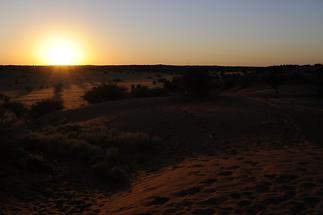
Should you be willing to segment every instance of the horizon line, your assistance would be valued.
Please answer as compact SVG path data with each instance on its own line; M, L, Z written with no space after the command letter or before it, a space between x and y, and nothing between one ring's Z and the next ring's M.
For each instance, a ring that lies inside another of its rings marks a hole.
M94 66L98 67L103 66L101 67L108 66L166 66L183 67L187 66L194 67L261 67L282 66L309 66L322 65L321 61L320 63L308 64L282 64L262 65L227 65L197 64L85 64L65 65L58 65L30 64L0 64L1 67L7 66L11 66L40 67L79 67Z

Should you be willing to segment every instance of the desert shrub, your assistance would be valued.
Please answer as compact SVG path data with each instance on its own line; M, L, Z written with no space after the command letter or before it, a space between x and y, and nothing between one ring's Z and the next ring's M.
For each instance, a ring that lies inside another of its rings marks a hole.
M165 78L158 78L157 81L158 82L163 84L169 82L169 80Z
M28 111L27 107L23 104L18 102L6 102L2 105L3 107L6 111L14 113L17 117L21 117L22 116Z
M238 78L223 78L222 81L222 85L224 89L230 89L235 87L239 85L240 83L240 79Z
M0 145L0 169L7 167L10 165L15 165L15 166L19 165L20 162L26 155L23 148L16 139L15 135L17 134L13 132L13 129L8 129L8 126L4 129L2 129L0 124L0 140L1 138Z
M26 113L28 109L27 108L24 104L18 102L14 102L10 101L10 97L6 96L2 94L0 94L0 109L4 112L2 113L8 112L13 113L18 117L20 117Z
M57 96L62 93L63 89L63 84L61 83L57 83L53 86L54 90L54 94Z
M7 96L3 94L0 94L0 103L9 102L10 101L10 97Z
M40 152L44 153L52 158L63 160L86 161L91 161L92 159L96 159L100 152L100 148L90 144L85 140L69 138L65 135L51 131L53 132L44 131L46 132L37 132L27 135L23 141L25 142L32 151ZM103 151L102 154L103 157Z
M11 112L9 112L2 107L0 107L0 133L8 136L10 135L6 133L13 129L18 120L15 114Z
M118 83L123 82L123 80L119 78L116 78L111 81L114 83Z
M107 161L104 161L97 163L92 166L91 169L94 175L98 177L98 179L103 180L105 180L105 182L116 184L124 184L128 182L129 182L130 176L128 172L124 168L116 166L111 166Z
M64 108L63 101L61 100L52 99L48 99L48 100L41 101L36 103L32 105L29 111L30 116L34 118L38 118L44 115L57 111L61 110Z
M208 96L211 90L212 86L212 80L209 74L207 73L187 73L180 77L178 77L174 78L171 84L169 84L168 88L178 92L182 95L187 96L193 98L202 98Z
M15 114L7 111L2 107L0 107L0 168L9 164L10 163L16 163L17 159L19 159L23 157L22 151L21 147L18 146L18 142L16 140L18 129L16 129L17 118Z
M110 146L118 149L119 157L126 161L133 162L133 166L140 166L144 165L148 158L151 158L151 155L157 152L160 148L160 142L158 139L149 137L148 135L140 133L119 133L121 134L111 136L107 142L109 147Z
M284 75L276 74L272 74L268 75L265 79L265 82L269 85L274 89L276 94L278 95L279 94L279 90L282 85L286 83L286 77L282 76Z
M319 87L318 91L318 95L321 97L323 97L323 86L321 85L323 85L322 83Z
M92 88L90 91L86 92L84 96L83 97L87 102L92 104L97 103L114 100L117 100L126 98L128 94L126 88L113 84L102 84L102 85Z
M34 87L30 86L25 86L24 88L27 93L31 92L32 90L33 92Z
M318 96L323 97L323 76L322 74L319 78L318 87L318 91L317 89Z
M136 85L138 86L133 86L131 89L131 96L136 97L159 97L166 96L168 95L168 91L166 89L158 88L150 88L146 86Z
M91 126L73 124L55 127L49 127L36 132L32 132L25 135L23 141L27 146L30 151L40 154L43 154L51 160L56 160L70 168L75 169L76 165L80 170L80 174L86 173L103 182L116 183L116 182L123 183L127 181L133 170L146 166L154 159L160 150L161 146L160 140L141 133L131 133L112 131L103 126Z
M249 77L249 75L245 75L242 79L241 83L241 87L244 88L248 88L253 86L257 81L258 80L254 77L250 75Z

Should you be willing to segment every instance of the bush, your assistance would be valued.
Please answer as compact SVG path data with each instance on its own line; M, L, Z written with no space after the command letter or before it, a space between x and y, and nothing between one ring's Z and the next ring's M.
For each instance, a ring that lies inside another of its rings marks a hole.
M6 102L2 105L3 107L6 111L14 113L17 117L21 117L22 116L28 111L27 107L23 104L18 102Z
M99 86L98 86L91 89L90 91L86 92L84 96L83 97L87 102L92 104L97 103L104 102L112 100L116 100L123 99L127 97L127 89L123 87L118 86L114 84L104 84Z
M10 97L7 96L3 94L0 94L0 99L1 103L8 102L10 101Z
M31 86L25 86L24 88L27 93L29 93L35 89Z
M61 83L56 83L53 88L54 88L54 92L55 96L59 96L63 90L63 84Z
M79 173L84 175L86 172L101 181L112 183L123 183L127 182L133 170L149 165L159 152L161 147L160 141L145 134L137 133L129 133L114 131L102 126L91 126L74 124L55 127L49 127L36 132L27 133L24 138L23 141L30 151L38 154L42 154L50 160L58 161L74 172L76 167L79 169Z
M253 77L250 77L246 75L246 76L243 77L242 81L242 85L241 87L243 88L247 88L251 87L255 84L257 80Z
M29 114L34 118L38 118L44 115L57 111L61 110L64 108L62 100L48 99L50 100L46 100L38 102L32 105L29 111Z
M107 161L103 161L93 165L91 168L92 172L97 179L110 183L117 184L124 184L128 182L129 182L130 176L129 174L124 168L116 166L111 166Z
M173 90L177 91L182 95L187 96L193 98L202 98L208 96L212 88L212 79L208 73L188 73L184 75L173 79L171 86L167 86Z
M85 140L70 138L65 135L59 133L54 131L46 131L44 132L38 132L27 135L23 141L27 144L29 148L33 151L44 153L52 158L63 160L86 161L88 162L95 159L100 153L101 148L90 144ZM103 151L102 154L103 157Z
M318 96L323 97L323 74L320 78L318 85L318 89L317 94L318 92Z
M133 86L131 89L131 96L136 97L159 97L166 96L168 95L168 91L166 89L158 88L150 88L146 86L136 85L138 86Z
M17 122L17 118L15 114L7 111L0 105L0 168L1 170L3 166L5 166L9 164L18 163L17 160L19 160L23 158L22 149L18 144L16 140L17 134L17 127L15 126Z
M268 75L265 79L266 83L272 87L275 91L276 95L280 94L279 93L279 89L284 83L285 85L286 79L287 78L283 76L278 74L272 74Z
M0 107L0 136L0 140L2 140L1 138L6 137L4 136L9 136L8 132L11 130L13 130L14 127L18 121L18 120L15 114L7 111Z

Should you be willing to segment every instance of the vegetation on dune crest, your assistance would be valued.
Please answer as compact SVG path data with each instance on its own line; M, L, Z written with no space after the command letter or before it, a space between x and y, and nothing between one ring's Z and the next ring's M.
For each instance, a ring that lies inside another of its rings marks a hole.
M123 99L127 97L127 89L124 87L119 86L115 84L102 84L102 85L92 88L91 90L85 93L83 97L87 102L92 104L97 103L108 101L115 100Z
M2 107L7 111L13 113L19 118L23 116L28 112L28 108L24 105L22 103L16 102L7 102L3 103Z
M85 177L101 180L100 181L112 183L126 182L134 169L140 168L147 164L153 157L157 153L160 146L160 142L158 138L153 138L141 133L131 133L112 131L105 127L99 126L90 126L73 124L69 125L60 126L56 128L50 127L37 132L31 132L23 137L23 141L30 151L40 153L49 159L58 161L68 167L68 164L75 163L69 168L73 168L76 166L80 169L79 174L87 173Z
M131 91L130 93L131 97L157 97L168 96L169 94L167 90L163 88L150 88L146 86L143 86L139 84L140 85L132 85Z
M31 106L29 112L30 116L33 118L38 118L44 115L57 111L64 109L63 101L60 99L47 99L49 100L44 100L36 103Z
M85 93L83 97L87 102L91 104L122 99L129 98L157 97L169 96L171 94L177 94L188 97L193 98L202 98L207 96L211 93L209 92L217 86L213 82L213 78L207 73L200 72L202 73L191 73L185 74L179 77L175 77L172 81L165 79L160 79L159 82L163 84L163 88L150 88L146 86L139 85L132 85L130 91L123 87L119 86L116 84L103 84L99 86L93 88L89 91Z
M70 124L54 127L34 128L34 126L15 126L18 119L15 114L7 111L0 106L0 157L2 169L18 169L22 168L26 172L49 175L55 175L64 169L64 176L70 178L99 181L102 183L117 184L124 184L129 180L133 171L137 169L143 168L154 161L160 151L161 145L161 141L157 138L151 137L142 133L130 133L117 131L113 131L104 126L95 126L76 124Z
M61 92L62 94L63 88L63 84L61 83L57 83L53 86L54 90L54 95L56 96L60 96Z
M117 100L119 100L127 98L150 97L157 97L166 96L168 95L168 91L164 89L160 88L151 88L144 86L140 85L133 85L130 91L130 93L126 87L124 87L120 86L116 84L103 84L101 85L93 88L89 91L85 93L83 97L88 103L92 104L110 101Z
M191 72L193 73L187 73L181 76L177 77L174 78L171 83L166 83L165 85L169 90L179 94L183 96L185 96L196 99L197 98L203 98L209 95L211 92L215 87L215 86L213 82L213 78L208 74L210 73L206 73L200 72L202 73Z
M4 115L12 114L17 118L24 120L28 119L26 118L36 119L44 115L57 111L64 109L63 101L60 99L49 99L41 101L38 102L33 104L30 108L26 107L23 103L11 101L10 98L4 95L0 94L0 112Z

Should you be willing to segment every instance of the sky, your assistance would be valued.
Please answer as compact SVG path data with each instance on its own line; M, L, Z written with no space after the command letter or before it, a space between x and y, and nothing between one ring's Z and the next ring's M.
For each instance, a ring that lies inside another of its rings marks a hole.
M47 50L53 39L68 41L60 43L62 47L68 42L73 56L77 51L79 59L74 63L81 64L162 64L191 65L247 65L251 66L281 64L311 64L323 62L323 0L54 0L0 0L0 64L22 64L26 65L45 64L50 64L50 60L43 59L50 55L39 50ZM52 58L64 58L65 54L59 48Z

